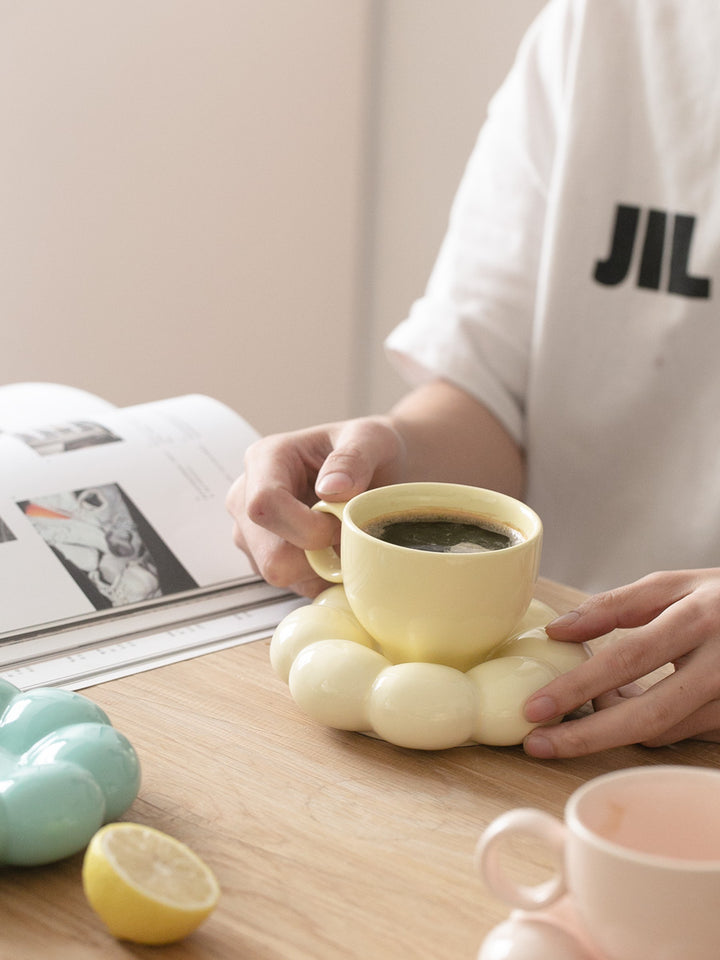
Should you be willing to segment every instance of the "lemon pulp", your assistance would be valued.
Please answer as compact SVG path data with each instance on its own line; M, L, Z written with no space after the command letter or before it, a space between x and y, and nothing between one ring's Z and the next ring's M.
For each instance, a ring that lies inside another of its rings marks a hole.
M219 887L213 872L192 850L176 839L154 828L134 823L114 823L101 828L93 837L85 854L82 873L84 891L91 906L117 938L147 944L170 943L187 936L212 912L219 899Z

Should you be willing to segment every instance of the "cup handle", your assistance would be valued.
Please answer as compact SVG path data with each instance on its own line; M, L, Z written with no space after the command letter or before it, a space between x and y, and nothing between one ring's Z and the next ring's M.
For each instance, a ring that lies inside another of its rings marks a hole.
M322 578L333 583L343 583L340 559L337 550L332 546L323 549L305 551L306 558L314 571ZM327 502L321 500L314 504L310 509L331 514L342 521L346 502Z
M564 867L560 866L557 873L548 880L535 886L523 885L510 878L503 867L501 856L503 843L514 838L533 838L545 843L557 857L559 863L563 864L566 828L557 818L537 809L529 808L520 808L506 812L495 819L483 833L476 848L476 866L490 888L496 895L511 905L526 910L536 910L550 905L562 896L567 890Z

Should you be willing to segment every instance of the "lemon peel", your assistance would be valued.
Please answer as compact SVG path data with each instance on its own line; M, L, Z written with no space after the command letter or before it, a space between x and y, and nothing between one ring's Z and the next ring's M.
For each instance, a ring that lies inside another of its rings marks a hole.
M182 842L154 828L136 823L109 823L94 834L84 856L82 872L83 889L90 905L116 938L143 944L160 944L178 941L193 932L216 907L220 894L220 888L213 872L201 858Z

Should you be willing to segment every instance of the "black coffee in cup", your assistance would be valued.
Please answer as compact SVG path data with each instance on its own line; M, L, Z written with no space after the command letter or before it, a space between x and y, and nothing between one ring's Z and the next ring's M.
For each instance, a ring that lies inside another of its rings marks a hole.
M443 553L471 553L493 551L507 548L522 541L522 537L518 531L502 523L467 512L423 509L415 509L382 516L365 525L366 532L372 536L389 543L413 549Z

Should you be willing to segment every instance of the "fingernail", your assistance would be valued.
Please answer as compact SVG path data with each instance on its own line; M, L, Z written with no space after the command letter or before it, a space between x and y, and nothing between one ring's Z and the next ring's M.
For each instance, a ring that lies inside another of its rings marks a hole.
M524 711L525 717L529 722L540 723L548 721L555 718L558 713L558 708L556 702L550 697L544 695L530 700L526 703Z
M541 734L533 732L527 736L523 744L525 752L531 756L540 759L551 759L555 757L555 751L552 742L545 736Z
M577 610L573 610L556 618L546 625L549 627L563 626L569 626L576 622L580 618L580 614Z
M318 479L316 486L316 491L321 497L343 495L350 492L353 486L353 480L349 475L341 472L332 472Z

